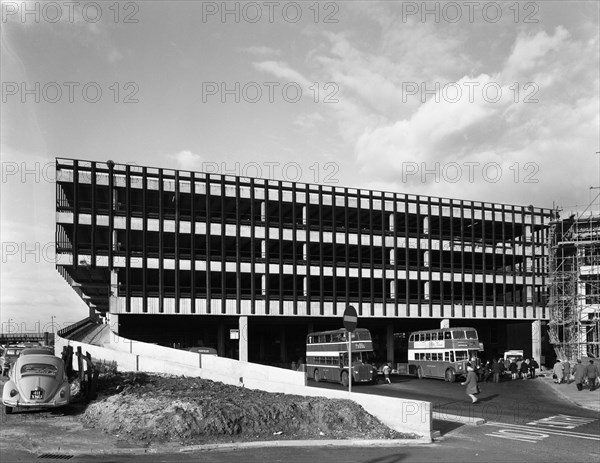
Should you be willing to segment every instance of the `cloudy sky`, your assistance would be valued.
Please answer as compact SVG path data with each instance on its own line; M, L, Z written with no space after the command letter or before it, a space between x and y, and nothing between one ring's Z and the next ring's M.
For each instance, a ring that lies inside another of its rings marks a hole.
M388 191L577 210L584 209L593 199L600 184L599 7L598 1L478 2L403 2L399 1L269 2L18 2L2 1L1 224L2 259L0 321L5 332L10 321L32 330L48 326L53 315L60 326L86 316L85 306L54 269L55 196L53 167L55 156L224 173Z

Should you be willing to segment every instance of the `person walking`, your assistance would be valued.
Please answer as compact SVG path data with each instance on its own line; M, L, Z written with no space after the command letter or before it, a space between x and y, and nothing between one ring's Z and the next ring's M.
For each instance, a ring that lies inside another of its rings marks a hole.
M600 370L599 372L598 367L594 362L594 361L590 359L588 364L585 368L585 370L588 381L590 388L590 393L596 389L596 382L600 374Z
M524 380L528 379L529 367L529 360L527 359L525 360L523 360L521 364L520 369L521 378Z
M558 384L562 383L563 375L563 367L560 359L557 359L555 364L553 368L554 382Z
M513 358L509 366L509 370L511 374L512 380L514 380L518 379L518 369L517 364Z
M539 364L537 362L534 358L531 358L529 362L529 364L530 374L532 379L536 378L536 369L539 368Z
M504 363L500 360L502 359L497 359L492 363L493 381L495 383L499 383L500 377L503 372L504 372L505 368Z
M383 371L385 379L386 382L391 384L390 375L391 369L388 363L386 363L383 367Z
M466 393L471 399L473 404L478 403L478 400L476 396L479 392L479 389L477 383L477 377L472 366L468 365L467 368L467 376L465 382L461 383L461 385L466 386Z
M562 364L563 368L563 378L564 382L568 384L570 383L571 367L570 363L569 363L568 359L565 359Z
M575 384L577 388L578 391L582 391L584 378L586 377L586 366L582 364L581 359L577 359L577 362L575 366L574 376Z

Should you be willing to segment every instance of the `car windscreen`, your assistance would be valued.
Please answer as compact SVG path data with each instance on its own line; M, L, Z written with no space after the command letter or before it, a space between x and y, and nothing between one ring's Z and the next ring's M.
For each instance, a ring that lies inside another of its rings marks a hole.
M20 352L20 350L16 349L7 349L5 355L10 356L18 356Z
M39 363L29 363L31 364L26 364L21 367L21 376L32 375L57 376L58 370L55 365Z

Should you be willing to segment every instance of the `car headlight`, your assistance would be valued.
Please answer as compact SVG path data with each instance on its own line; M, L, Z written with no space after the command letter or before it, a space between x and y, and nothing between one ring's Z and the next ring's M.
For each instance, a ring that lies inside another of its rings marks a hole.
M10 393L10 397L13 397L17 395L18 393L18 391L14 389L11 389Z

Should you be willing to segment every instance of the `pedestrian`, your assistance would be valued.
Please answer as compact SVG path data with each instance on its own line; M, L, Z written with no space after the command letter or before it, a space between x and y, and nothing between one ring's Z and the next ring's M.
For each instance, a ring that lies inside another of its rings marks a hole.
M521 377L524 381L525 380L528 378L529 369L529 365L528 360L529 359L522 361L520 368L520 371Z
M512 380L516 380L518 377L518 371L517 364L513 358L509 366L509 370L511 374L512 378Z
M596 382L600 374L600 370L599 372L598 367L594 362L594 361L590 359L588 364L585 369L586 374L590 388L590 392L594 391L596 387Z
M484 382L488 382L489 379L492 374L491 364L490 361L486 361L485 365L482 367L481 372L481 381Z
M577 362L575 366L574 377L575 383L578 391L580 391L584 388L582 384L586 375L586 366L582 364L581 359L577 359Z
M540 366L534 358L531 358L529 362L529 364L530 374L532 379L536 378L536 369Z
M503 372L504 372L505 368L504 363L500 360L502 359L496 359L492 364L493 379L494 383L499 383L500 377Z
M385 379L386 382L391 384L390 375L391 369L388 363L386 363L383 367L383 371Z
M478 400L476 396L479 392L479 388L477 382L477 377L472 366L468 365L467 368L467 376L465 382L461 383L461 385L466 386L466 393L471 399L473 404L478 403Z
M565 383L569 384L570 380L571 370L571 366L567 358L563 362L563 379Z
M560 359L557 359L555 364L553 368L553 375L554 383L560 384L562 382L563 376L563 369L562 364Z

